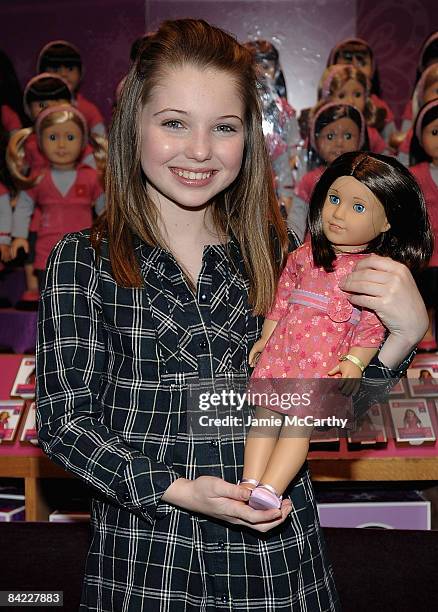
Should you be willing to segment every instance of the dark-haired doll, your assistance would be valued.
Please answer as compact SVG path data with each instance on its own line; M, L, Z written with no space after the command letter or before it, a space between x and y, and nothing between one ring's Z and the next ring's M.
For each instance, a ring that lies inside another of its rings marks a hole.
M73 95L72 102L86 119L89 131L92 135L103 136L107 135L102 114L96 105L84 97L79 91L80 86L83 74L82 61L79 51L75 45L63 40L55 40L45 45L39 53L37 64L37 73L45 72L56 73L67 81Z
M6 53L0 50L0 122L5 130L10 134L19 129L26 123L26 119L24 115L22 103L22 91L13 65Z
M435 240L434 250L428 268L419 274L417 280L420 291L428 309L429 327L424 338L418 347L427 350L437 350L436 333L436 312L438 308L438 98L424 105L418 114L414 126L410 152L411 171L421 188L426 202L426 206L430 219Z
M374 312L353 307L340 287L343 278L350 273L360 259L371 253L392 257L416 271L427 264L432 251L433 239L422 193L409 171L394 158L362 152L352 152L341 155L325 171L313 192L309 214L311 241L290 254L279 281L273 307L266 315L261 338L254 345L249 355L250 365L255 366L252 379L317 378L336 376L357 380L345 382L345 388L351 392L383 340L386 330ZM279 507L282 493L297 470L293 457L299 443L296 437L280 436L269 445L266 440L250 433L245 450L245 464L242 482L261 483L253 490L249 503L255 508ZM264 452L269 455L263 473L256 473ZM269 412L268 407L258 407L260 418ZM308 443L308 438L299 438L305 447Z
M293 201L288 213L287 222L289 228L291 228L303 242L306 233L309 204L314 187L328 165L343 153L353 151L369 149L366 121L361 112L353 106L348 104L323 103L313 109L309 130L309 140L307 154L309 171L302 177L295 187Z

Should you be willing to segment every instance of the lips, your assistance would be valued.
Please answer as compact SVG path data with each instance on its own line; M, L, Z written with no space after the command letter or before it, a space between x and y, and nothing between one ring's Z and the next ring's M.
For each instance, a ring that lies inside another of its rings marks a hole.
M218 170L207 168L198 169L188 168L190 169L183 168L169 167L170 171L177 179L180 183L191 186L204 186L210 183L215 174L217 174Z
M342 227L338 225L333 223L329 223L329 229L334 232L338 233L342 232L345 228Z

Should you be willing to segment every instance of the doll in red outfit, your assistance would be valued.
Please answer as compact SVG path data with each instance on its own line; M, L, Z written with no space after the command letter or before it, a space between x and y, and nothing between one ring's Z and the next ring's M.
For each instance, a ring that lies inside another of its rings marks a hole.
M327 168L313 192L309 216L311 240L290 254L280 279L272 308L266 316L261 338L254 345L249 355L250 365L255 366L251 381L257 384L257 379L297 379L342 376L342 389L347 394L355 391L365 368L376 353L385 333L383 325L372 311L354 308L341 288L342 278L351 272L358 260L370 253L393 257L415 271L426 265L432 251L432 234L422 193L409 171L394 158L362 152L352 152L341 155ZM259 427L249 431L245 449L245 462L242 483L252 489L249 505L258 509L280 506L282 493L301 467L307 454L310 434L308 429L292 436L280 430L277 434L260 436ZM256 408L256 419L270 418L269 402Z
M35 248L35 261L34 266L41 285L48 255L53 247L65 234L89 227L92 223L93 207L98 215L104 208L104 197L97 170L80 162L87 142L88 134L86 121L77 109L68 105L50 106L40 113L36 121L35 129L40 149L50 162L50 167L43 169L39 177L31 180L28 190L20 192L14 211L12 221L12 238L11 253L14 258L19 248L29 251L28 234L31 217L35 208L39 207L41 216ZM12 164L11 170L19 181L26 180ZM26 133L21 139L21 146L24 146Z
M293 230L302 243L306 234L309 205L313 189L327 166L338 157L345 152L369 149L366 122L361 112L356 108L348 104L322 103L312 111L309 132L309 140L307 156L309 171L303 176L295 187L292 205L288 212L287 223L289 228Z
M367 122L367 128L370 150L371 152L380 154L389 152L385 142L375 126L375 115L376 109L370 97L369 80L365 74L360 70L350 65L335 64L325 70L320 80L318 90L318 100L321 101L351 104L360 110L363 114Z
M411 144L410 153L411 171L421 188L425 199L435 241L434 250L428 268L418 275L417 283L428 310L429 320L429 327L423 340L419 345L419 349L430 350L437 350L436 333L436 314L438 307L438 98L423 106L417 116L414 126L414 133Z
M40 52L37 64L37 73L48 72L57 74L66 80L73 94L73 103L86 119L90 133L94 135L105 136L106 132L103 117L101 112L96 105L84 97L79 91L83 73L82 60L78 49L72 44L63 40L57 40L49 43L44 46Z
M327 63L327 67L336 64L345 64L352 65L363 72L367 77L371 83L370 92L370 98L376 108L379 116L378 123L378 128L382 133L386 142L395 130L395 119L394 114L387 103L382 99L381 94L380 78L373 50L367 42L360 38L348 38L336 44L331 51Z

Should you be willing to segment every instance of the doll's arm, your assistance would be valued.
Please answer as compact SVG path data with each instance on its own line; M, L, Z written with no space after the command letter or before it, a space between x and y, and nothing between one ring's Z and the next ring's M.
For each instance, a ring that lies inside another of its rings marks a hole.
M13 214L12 219L12 229L11 233L13 238L22 238L27 239L28 235L31 218L34 210L35 202L31 191L20 191Z
M254 344L250 352L249 357L249 364L252 368L256 365L258 358L260 354L264 349L268 341L275 329L277 325L278 321L275 320L265 319L262 330L262 334L260 339Z
M106 204L106 200L105 195L104 193L101 193L96 199L94 202L94 208L97 215L99 216L104 212Z
M10 197L8 193L5 193L0 196L0 245L4 245L8 246L10 243L10 235L12 223L12 208L10 202Z

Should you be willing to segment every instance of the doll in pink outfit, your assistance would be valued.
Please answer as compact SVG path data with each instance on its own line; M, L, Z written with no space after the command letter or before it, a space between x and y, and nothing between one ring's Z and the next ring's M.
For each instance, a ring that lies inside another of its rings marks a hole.
M319 378L337 376L346 379L342 384L343 392L349 394L357 390L362 373L376 353L386 331L374 312L354 308L342 290L342 280L354 267L358 260L372 253L392 257L416 271L426 265L431 253L433 239L422 193L409 171L394 158L362 152L350 152L340 156L327 168L314 189L311 201L309 218L311 241L290 254L280 279L274 304L266 316L261 338L254 345L249 355L250 365L255 366L252 379ZM294 436L282 435L282 429L273 435L260 436L257 428L250 430L245 447L245 462L242 483L253 490L248 504L259 509L280 506L282 494L302 465L307 455L310 433L307 429ZM263 418L273 413L267 406L257 406L255 418Z
M419 345L421 349L433 351L438 349L436 335L436 315L438 308L438 98L424 105L420 110L414 123L413 134L410 151L410 170L420 186L424 195L428 212L430 218L435 241L434 250L428 268L418 275L417 282L428 311L429 321L429 326L425 336Z
M289 228L295 232L301 242L305 239L307 227L307 220L310 200L314 187L328 165L340 155L345 152L369 149L366 122L361 112L350 104L322 103L313 108L310 121L307 156L309 171L301 178L295 188L292 204L288 212L287 223Z
M34 267L41 285L48 256L55 245L66 233L77 231L90 226L93 220L93 207L98 215L103 211L105 203L103 191L98 171L80 162L88 140L87 122L77 109L69 105L49 106L39 114L35 124L39 147L50 163L48 167L43 169L38 177L29 183L29 188L20 192L13 214L11 233L12 237L11 254L15 258L20 247L29 252L28 235L31 217L35 209L39 209L40 218L35 248L35 258ZM21 176L19 170L12 165L11 169L19 180L24 181L25 177ZM29 129L23 136L17 135L23 148Z

